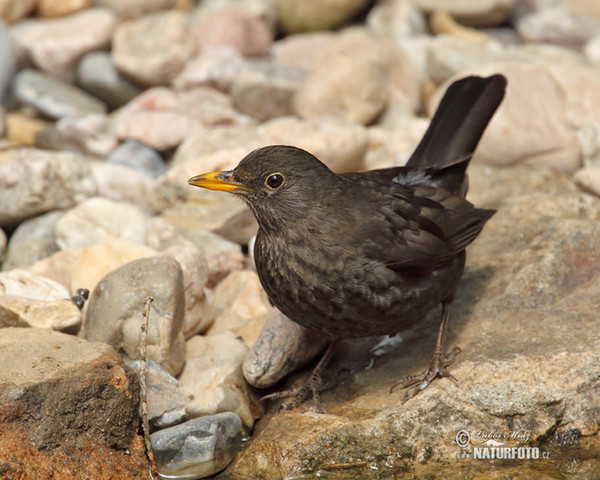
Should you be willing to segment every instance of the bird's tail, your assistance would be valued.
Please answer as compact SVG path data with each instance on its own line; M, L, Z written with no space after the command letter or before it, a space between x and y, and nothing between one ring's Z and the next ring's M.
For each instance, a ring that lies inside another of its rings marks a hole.
M506 78L499 74L484 78L473 76L466 77L455 82L448 88L437 109L423 138L407 162L406 166L423 168L432 167L441 168L465 162L464 168L473 154L484 131L499 105L504 97L506 85Z

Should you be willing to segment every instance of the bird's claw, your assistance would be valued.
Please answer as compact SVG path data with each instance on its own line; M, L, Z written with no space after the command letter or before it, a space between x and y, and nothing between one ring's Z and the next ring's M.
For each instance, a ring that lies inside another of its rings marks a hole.
M454 347L452 351L444 357L434 354L428 368L419 374L409 376L405 377L393 385L390 390L390 394L399 386L406 388L413 386L406 391L401 400L404 403L426 388L435 378L440 377L448 378L458 385L458 380L446 369L454 360L461 351L460 347Z
M314 408L317 413L324 413L320 397L320 392L322 389L322 381L320 376L311 374L307 381L301 386L297 388L276 392L263 396L259 401L268 400L275 400L287 397L295 397L291 400L283 403L277 408L277 415L283 410L291 410L296 408L301 405L304 401L312 395L314 402Z

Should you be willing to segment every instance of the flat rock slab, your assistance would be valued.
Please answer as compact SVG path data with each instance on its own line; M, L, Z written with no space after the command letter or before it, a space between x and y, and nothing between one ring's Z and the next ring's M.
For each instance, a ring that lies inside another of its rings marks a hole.
M277 405L270 405L270 413L258 422L252 439L227 472L230 478L240 479L317 477L340 479L388 478L409 473L418 478L464 478L468 470L476 478L521 478L592 478L600 469L598 449L600 390L600 332L598 328L598 306L600 302L600 200L579 191L560 174L524 168L501 170L473 165L470 171L473 201L480 207L499 209L468 252L467 267L451 315L447 351L457 344L463 351L449 369L460 384L441 378L404 404L401 389L390 394L390 387L404 376L417 373L426 368L432 353L439 323L439 310L435 310L411 330L401 332L403 340L394 352L375 358L368 349L376 339L344 344L328 368L329 378L348 368L351 379L322 394L326 414L312 413L310 401L295 410L274 414ZM491 460L492 448L499 448L525 448L521 453L531 458Z
M117 353L109 345L88 342L76 337L45 329L25 328L2 328L0 332L0 448L0 478L39 479L45 478L66 479L102 478L147 479L148 465L142 440L137 434L138 424L139 387L134 372L124 367Z

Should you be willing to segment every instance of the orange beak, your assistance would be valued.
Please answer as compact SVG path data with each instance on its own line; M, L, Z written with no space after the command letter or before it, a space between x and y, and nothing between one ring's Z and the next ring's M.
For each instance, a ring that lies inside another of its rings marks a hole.
M188 180L188 184L212 190L224 191L232 193L239 193L239 190L248 188L242 184L237 182L232 179L233 171L216 171L195 176Z

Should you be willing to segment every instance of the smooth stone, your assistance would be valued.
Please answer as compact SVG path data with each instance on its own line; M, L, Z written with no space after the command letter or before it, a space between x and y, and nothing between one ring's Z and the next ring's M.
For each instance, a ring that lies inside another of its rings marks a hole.
M154 300L149 311L149 325L147 333L147 358L156 361L175 377L181 370L185 361L185 344L182 332L185 304L182 273L178 262L169 257L153 257L132 261L106 275L98 284L90 297L86 317L84 321L83 334L87 340L108 343L123 354L125 361L138 360L140 356L141 327L143 320L141 314L146 296L152 296Z
M186 350L185 365L179 377L179 385L185 401L187 415L191 418L225 412L232 412L238 414L246 428L251 428L261 409L245 381L242 374L242 363L248 352L248 347L231 332L207 337L201 336L195 336L186 342Z
M331 30L344 24L353 18L357 13L366 8L369 2L365 0L349 0L341 2L337 0L306 0L302 2L296 2L293 0L275 0L275 6L277 11L279 24L286 33L298 33L319 30Z
M272 50L272 54L276 62L280 64L294 66L309 71L313 70L319 59L321 54L315 55L315 52L322 52L329 48L338 35L330 31L316 31L299 34L291 34L277 40L274 45Z
M472 26L489 26L501 24L509 17L517 0L479 0L477 3L470 0L411 0L411 3L417 8L428 14L432 13L436 10L447 10L450 15L458 20L460 23Z
M15 230L11 236L8 246L7 256L3 265L3 270L10 270L16 268L26 268L32 265L39 260L43 259L51 255L57 251L56 238L54 231L56 223L63 214L63 212L53 211L48 213L23 221Z
M21 22L12 28L12 33L18 46L37 67L46 72L65 81L70 82L74 81L77 64L83 55L92 51L104 49L110 44L111 37L116 24L115 14L109 10L100 8L91 8L61 18L51 19L32 19Z
M8 478L38 479L63 477L62 471L71 479L80 480L90 477L90 472L103 472L114 478L125 480L140 480L147 477L149 468L142 439L137 433L139 426L139 385L135 374L123 365L117 353L109 346L98 343L91 343L73 336L45 329L29 328L3 328L0 337L0 411L0 456L3 460L3 477ZM27 458L26 462L13 460Z
M122 165L126 166L150 177L155 178L164 173L167 168L161 156L153 149L135 140L127 140L114 149L106 159L107 163Z
M252 119L234 109L231 98L218 90L208 87L198 87L194 89L185 91L178 91L163 87L154 87L144 92L117 113L114 120L117 133L120 139L124 140L133 139L160 151L166 150L177 146L189 135L197 129L221 125L252 124Z
M18 63L16 51L16 46L12 37L9 29L2 20L0 23L0 105L5 101L5 96L8 91L13 78L17 71Z
M69 299L70 297L69 291L62 285L57 282L22 269L15 269L0 273L0 295L8 295L28 298L36 300L51 301Z
M208 264L206 255L203 249L188 240L183 240L161 249L160 255L173 257L180 265L182 270L185 296L185 313L183 327L183 335L187 339L198 333L202 332L206 329L207 315L208 308L205 288L208 278Z
M144 211L149 211L149 197L153 188L153 181L149 176L124 165L99 161L91 161L90 166L95 180L98 187L98 196L118 202L122 202L132 204Z
M112 10L122 19L136 18L152 12L176 8L179 0L94 0L95 4Z
M320 353L328 343L327 339L304 328L289 319L277 310L273 309L265 319L256 341L251 347L250 351L243 363L243 371L244 377L249 384L257 388L267 388L272 386L290 373L303 367Z
M592 64L596 65L600 65L600 33L591 38L586 44L584 48L584 52L586 57Z
M182 71L178 73L171 83L174 88L181 90L185 90L201 86L208 86L216 88L223 91L229 91L236 77L244 62L243 56L238 51L231 47L226 46L224 47L208 47L203 49L201 54L188 61Z
M53 18L66 16L82 10L88 9L93 6L93 0L38 0L37 11L38 15L44 18Z
M237 75L231 88L231 95L236 106L239 110L263 122L274 118L293 114L292 99L302 84L307 74L304 70L291 66L277 64L271 61L258 60L246 62Z
M30 15L36 8L38 0L3 0L0 4L0 18L5 22L9 24L17 23L20 20Z
M579 50L592 38L600 33L600 21L572 11L568 8L557 6L553 8L546 8L533 12L518 19L516 25L516 29L525 42L557 44Z
M250 270L233 271L218 284L210 298L206 315L212 324L206 333L207 336L216 335L227 332L232 332L250 347L254 345L259 335L260 330L266 318L273 310L256 274Z
M92 292L103 278L111 272L135 260L152 257L156 256L157 252L148 246L121 240L114 240L102 243L99 243L84 249L77 249L79 253L76 259L73 263L69 276L69 288L72 293L79 288L85 288Z
M245 154L264 145L256 125L227 125L225 126L215 126L211 128L203 128L194 130L191 134L186 137L176 150L172 160L172 165L177 166L188 161L195 161L198 168L203 168L202 161L208 169L220 165L233 167L234 156L240 160Z
M93 197L82 202L64 214L58 221L55 228L57 245L62 249L77 247L86 248L95 244L118 239L125 240L136 243L143 243L146 230L146 215L139 209L133 205L123 202L118 202L99 197Z
M81 312L78 308L72 301L67 299L59 300L38 300L19 296L2 294L0 297L0 328L15 327L42 328L63 331L67 333L77 333L81 324Z
M95 51L85 55L78 64L77 69L77 83L85 90L101 100L111 109L115 109L124 105L141 93L141 89L118 71L109 52Z
M6 233L0 227L0 266L2 266L5 261L6 254L7 238Z
M183 398L178 388L178 381L166 370L157 363L149 359L146 363L145 372L147 392L147 410L149 422L152 429L163 429L181 423L185 414L185 407ZM137 360L128 364L140 377L141 370L141 362Z
M105 104L82 90L49 74L29 69L23 69L15 77L13 84L14 93L17 99L30 106L45 116L55 119L71 116L78 116L97 113L104 114L107 109Z
M50 126L49 122L18 112L11 112L6 114L4 118L5 122L5 136L7 141L16 146L34 146L36 141L36 137L38 133L46 129Z
M50 152L34 149L17 149L0 153L0 226L15 225L26 219L49 211L68 208L96 194L96 186L89 167L85 159L78 154L67 152Z
M258 16L242 8L230 7L226 7L202 14L194 28L194 32L197 39L199 50L218 47L230 47L247 57L263 56L269 52L273 41L273 33L264 20Z
M575 172L573 178L575 182L579 187L588 192L600 197L600 167L596 166L591 166L589 167L585 167L580 169Z
M113 38L111 54L115 64L120 71L140 85L146 87L158 85L167 85L181 71L188 60L193 57L195 48L189 25L185 14L175 10L163 12L156 12L121 23L116 29Z
M74 295L76 290L81 287L76 285L73 289L72 282L73 271L78 262L81 255L82 249L76 248L58 251L36 262L26 269L32 273L46 277L57 282L69 290L71 295Z
M65 117L60 119L52 126L37 133L35 137L35 145L40 148L62 151L71 151L95 157L104 157L114 150L118 144L117 138L111 123L106 115L94 114L90 114L78 117Z
M367 132L364 126L338 118L329 118L302 120L295 117L281 117L263 123L258 129L263 145L283 144L295 146L309 151L336 172L355 171L364 169L364 156L367 150L368 144ZM250 152L246 151L243 156L238 158L238 161Z
M378 1L368 13L366 19L366 24L370 30L380 35L384 35L392 38L396 40L427 34L427 25L424 14L414 7L413 3L407 0L386 0L384 1Z
M241 447L242 433L242 426L239 417L233 413L227 412L195 419L179 425L159 431L151 435L151 441L159 472L163 478L203 478L217 473L227 466Z
M301 117L305 119L317 119L329 116L340 118L347 121L366 125L372 123L383 111L388 104L390 92L385 67L372 59L359 56L341 56L330 58L316 66L309 74L299 89L294 99L294 111Z
M578 139L582 153L583 159L583 165L587 167L600 167L600 120L597 120L582 126L579 130L577 134Z

